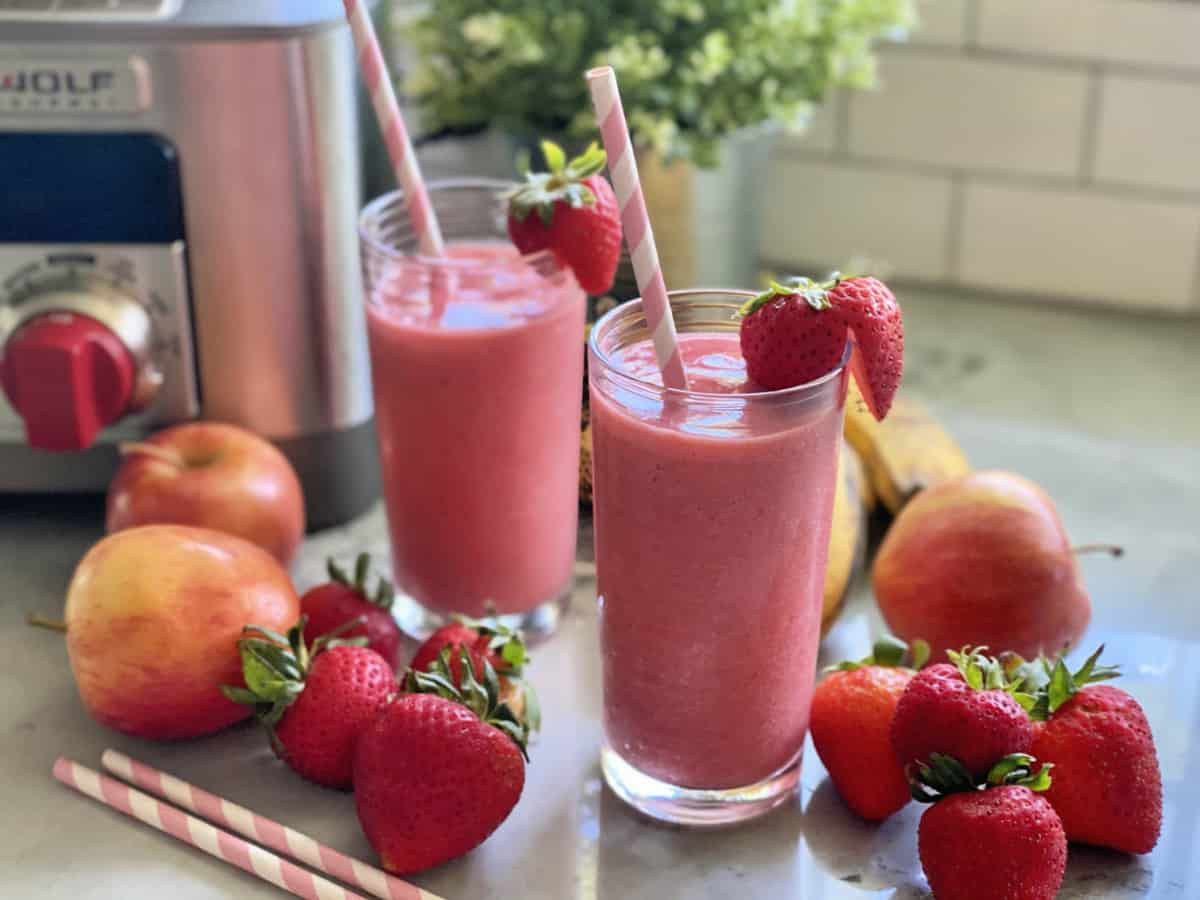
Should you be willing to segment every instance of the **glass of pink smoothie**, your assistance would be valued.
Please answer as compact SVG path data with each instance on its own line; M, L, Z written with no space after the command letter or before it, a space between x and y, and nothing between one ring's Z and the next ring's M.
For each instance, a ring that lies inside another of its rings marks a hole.
M535 635L552 631L572 585L577 523L579 441L585 298L572 273L547 252L523 256L507 241L503 182L467 179L431 183L428 189L448 246L445 258L422 257L399 193L387 194L365 207L360 220L370 351L385 500L397 594L396 618L408 633L423 638L454 612L480 618L492 614Z
M848 374L845 364L811 384L764 393L747 380L739 345L737 310L751 292L698 290L672 292L671 301L690 390L663 388L639 300L617 307L594 326L588 348L593 441L595 547L599 596L605 731L602 765L607 782L620 797L649 816L689 826L727 824L763 814L788 798L797 782L816 670L823 587Z

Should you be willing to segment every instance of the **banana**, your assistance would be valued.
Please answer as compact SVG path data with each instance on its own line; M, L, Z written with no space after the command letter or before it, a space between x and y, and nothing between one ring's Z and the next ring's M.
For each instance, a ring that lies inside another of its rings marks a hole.
M581 432L580 451L580 463L579 494L580 504L586 508L591 506L592 502L592 425L587 419L585 409L585 417L584 426Z
M855 385L851 384L846 409L844 436L859 454L865 466L872 493L892 514L896 514L909 499L923 488L966 474L971 468L961 448L936 420L925 406L904 393L898 394L889 415L881 422L873 419Z
M867 509L863 502L863 493L868 483L863 465L855 451L844 441L841 447L824 590L822 622L822 635L827 631L840 612L853 577L864 563L867 534Z

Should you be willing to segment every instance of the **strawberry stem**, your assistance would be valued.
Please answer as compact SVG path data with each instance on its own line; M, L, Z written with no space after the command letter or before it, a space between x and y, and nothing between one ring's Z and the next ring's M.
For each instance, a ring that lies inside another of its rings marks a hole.
M67 627L64 621L52 619L30 612L27 616L27 624L32 626L63 633L67 633Z
M126 457L139 454L150 456L180 469L187 468L187 463L182 454L173 448L161 446L147 442L126 441L118 443L118 452L121 457Z
M1106 553L1114 558L1118 558L1124 555L1124 548L1118 545L1103 543L1090 543L1074 546L1070 550L1071 554L1076 556L1097 553Z

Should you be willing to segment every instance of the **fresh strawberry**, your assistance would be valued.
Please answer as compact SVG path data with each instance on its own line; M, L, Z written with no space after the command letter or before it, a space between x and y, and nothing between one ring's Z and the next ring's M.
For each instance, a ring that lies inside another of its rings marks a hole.
M301 776L320 784L348 790L352 783L353 750L359 736L397 689L394 670L380 654L353 641L318 639L310 649L304 641L304 616L285 636L259 626L247 626L239 645L247 688L224 686L223 691L231 700L255 706L259 720L268 728L275 753Z
M843 800L858 816L873 821L885 819L908 803L910 791L903 767L895 760L890 741L892 719L898 701L909 681L928 657L928 645L915 640L911 652L911 668L901 667L909 648L895 639L885 639L876 644L872 655L859 662L842 662L818 684L813 697L809 726L815 748Z
M1137 854L1149 853L1158 842L1162 821L1162 779L1151 730L1143 710L1131 695L1113 686L1093 684L1119 675L1115 668L1097 666L1102 646L1074 674L1068 670L1061 655L1055 664L1044 663L1048 678L1031 713L1036 720L1032 750L1039 758L1055 760L1054 782L1046 796L1061 818L1069 840Z
M481 843L509 816L524 787L527 727L499 697L499 675L485 660L481 682L477 679L468 650L458 651L463 677L456 683L449 662L451 651L447 647L429 673L410 669L404 680L405 691L378 716L359 739L354 758L355 799L359 819L368 840L380 856L385 869L398 875L420 871L463 855Z
M903 323L900 307L886 285L872 277L842 277L836 274L826 283L805 278L792 279L785 285L777 283L742 306L740 340L749 378L770 391L799 385L822 377L842 362L849 334L854 343L850 367L865 402L877 420L886 417L901 380L903 367Z
M1024 706L1033 704L1033 697L1017 694L1020 683L1008 680L1000 661L965 647L961 653L947 652L952 662L933 665L923 670L911 679L897 705L892 725L891 742L897 760L905 767L928 761L934 752L954 757L973 775L981 778L1000 758L1013 753L1027 753L1032 745L1033 725Z
M543 141L541 147L549 172L524 172L525 180L508 195L508 233L515 246L524 254L551 250L562 264L572 269L579 284L590 296L603 295L611 288L620 256L622 233L617 199L609 182L600 174L606 163L606 154L594 142L584 153L568 162L561 147L549 141Z
M310 645L323 636L333 634L345 638L365 637L369 647L379 653L395 669L399 667L402 642L402 634L391 613L394 596L392 585L381 576L373 593L368 591L366 583L370 562L369 554L361 553L357 557L352 580L331 558L326 564L331 581L308 590L301 598L301 611L309 618L304 640Z
M474 672L483 672L485 659L497 672L500 679L501 697L517 714L525 719L533 731L540 726L536 695L530 683L523 676L524 666L529 660L521 633L502 625L459 616L453 621L439 628L418 648L409 665L416 671L432 671L442 655L449 649L448 661L455 684L462 679L461 651L468 653Z
M1033 757L1017 753L1000 761L989 773L983 789L954 759L935 755L928 766L921 766L919 780L913 788L916 799L934 804L922 815L918 832L919 856L935 900L1054 900L1063 879L1067 857L1067 842L1061 821L1042 792L1051 784L1050 764L1043 765L1036 774L1032 771Z

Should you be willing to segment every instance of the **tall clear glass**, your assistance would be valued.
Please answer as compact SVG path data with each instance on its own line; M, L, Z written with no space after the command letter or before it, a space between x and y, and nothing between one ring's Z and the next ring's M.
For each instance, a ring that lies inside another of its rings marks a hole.
M738 340L737 311L750 292L703 290L670 294L691 390L665 389L657 372L640 300L621 305L595 324L588 344L594 475L594 518L603 674L605 744L601 761L607 782L621 798L652 817L688 825L728 824L765 813L788 797L796 785L814 684L824 580L847 381L846 364L813 383L778 391L748 394Z
M576 543L579 443L585 298L572 273L548 253L520 256L505 232L504 182L466 179L431 183L428 190L449 248L444 258L422 257L399 192L380 197L365 208L360 219L371 364L394 577L398 589L397 618L408 633L424 637L454 612L478 617L492 613L537 635L552 630L571 587Z

